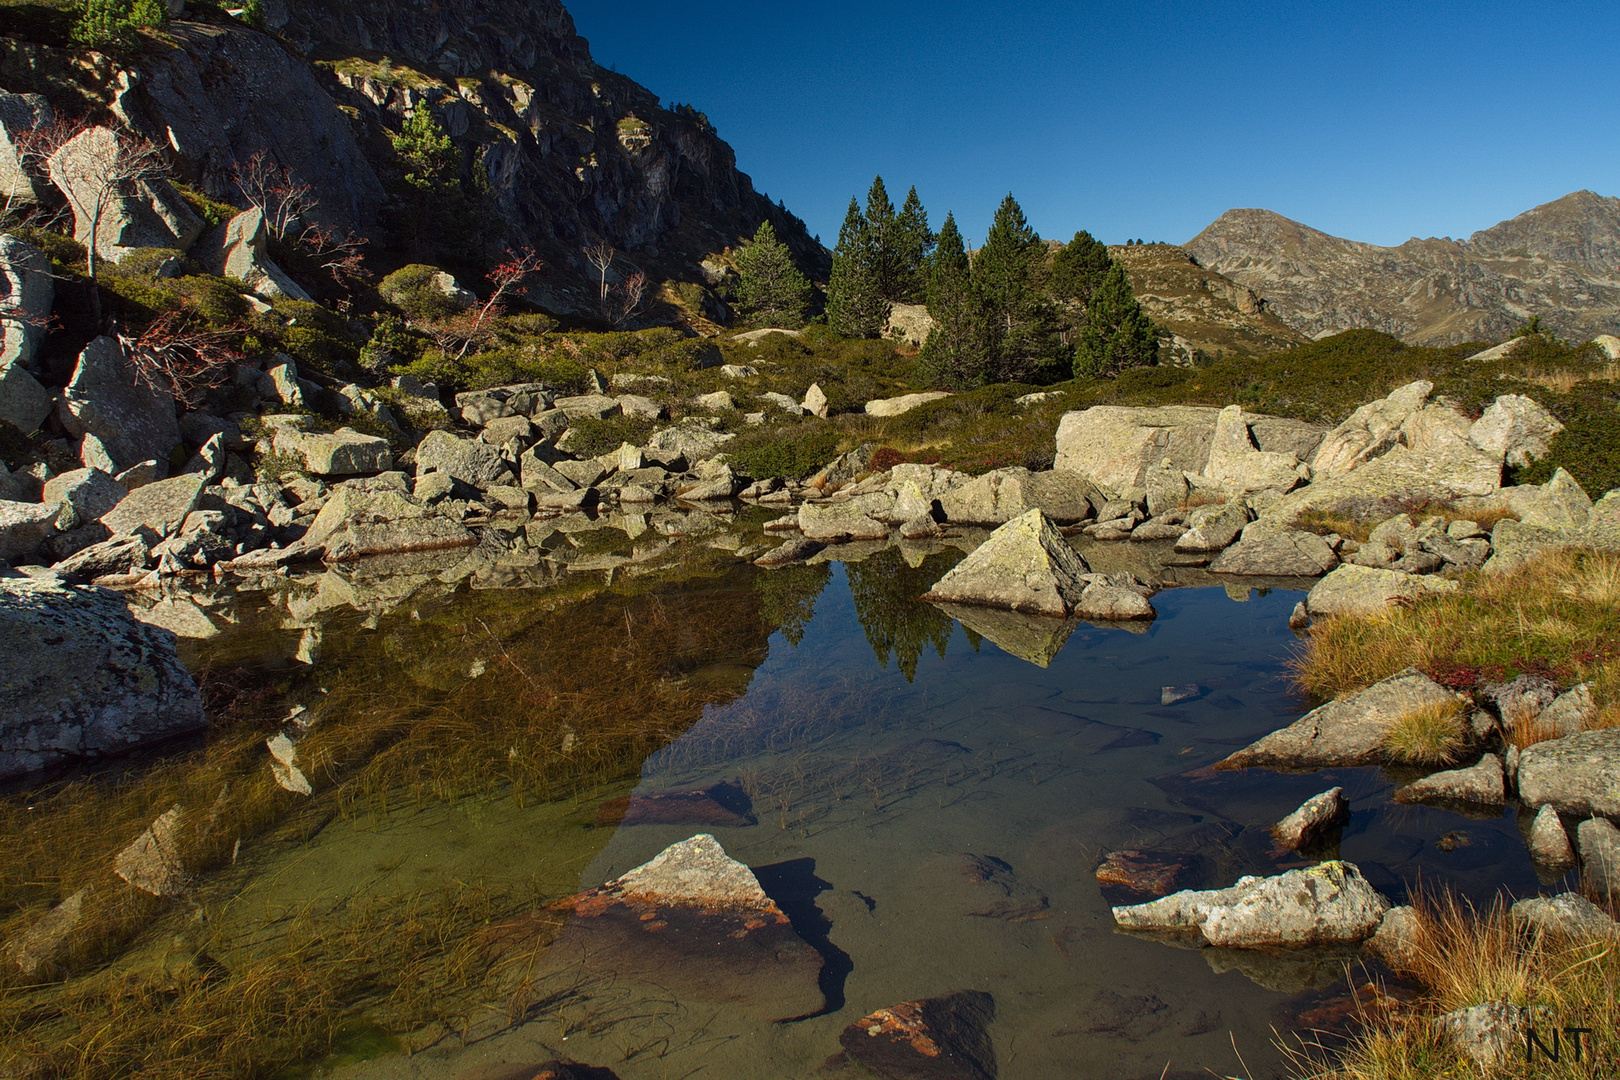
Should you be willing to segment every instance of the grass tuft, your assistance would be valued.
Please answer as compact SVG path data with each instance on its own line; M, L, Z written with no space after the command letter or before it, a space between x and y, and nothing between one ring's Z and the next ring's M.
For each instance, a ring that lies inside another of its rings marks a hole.
M1420 707L1404 713L1385 735L1384 746L1391 756L1404 763L1431 766L1453 763L1465 745L1464 706L1459 702L1444 702Z

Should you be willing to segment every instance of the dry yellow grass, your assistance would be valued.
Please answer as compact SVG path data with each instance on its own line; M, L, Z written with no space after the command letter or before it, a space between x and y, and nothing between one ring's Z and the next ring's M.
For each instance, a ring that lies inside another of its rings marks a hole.
M1452 763L1465 745L1464 705L1453 701L1413 709L1400 716L1385 735L1384 746L1394 759L1411 764L1432 766Z
M1532 1066L1520 1053L1509 1058L1495 1075L1503 1080L1586 1080L1605 1075L1612 1061L1591 1052L1613 1053L1620 1030L1617 990L1620 985L1620 943L1614 939L1572 940L1525 932L1514 926L1506 901L1499 899L1481 911L1449 894L1416 899L1418 930L1414 960L1404 973L1425 988L1419 1000L1408 1006L1396 1005L1363 1015L1364 1029L1344 1048L1333 1054L1312 1045L1295 1054L1295 1074L1303 1080L1415 1080L1480 1078L1480 1071L1434 1030L1434 1017L1494 1001L1543 1011L1542 1029L1549 1039L1551 1026L1591 1028L1581 1060L1566 1051L1556 1063L1539 1055Z
M1413 664L1453 688L1468 690L1483 682L1503 680L1524 672L1547 674L1566 686L1591 680L1605 727L1620 722L1611 706L1620 702L1620 555L1589 551L1564 551L1546 555L1511 572L1499 575L1471 574L1458 592L1422 598L1414 603L1365 615L1344 615L1320 621L1294 663L1295 680L1314 697L1329 698L1362 689Z
M1620 380L1620 363L1611 363L1600 369L1583 371L1569 370L1560 370L1529 375L1525 377L1525 381L1567 395L1578 385L1585 382L1604 381L1611 382Z

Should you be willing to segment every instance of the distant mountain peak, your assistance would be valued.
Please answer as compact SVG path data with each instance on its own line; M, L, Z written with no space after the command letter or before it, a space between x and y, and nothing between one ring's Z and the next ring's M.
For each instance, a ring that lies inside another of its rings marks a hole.
M1414 239L1392 248L1339 238L1265 209L1230 209L1185 246L1200 263L1258 292L1285 323L1314 339L1351 328L1378 329L1415 343L1437 345L1505 339L1530 315L1538 315L1559 334L1577 339L1620 331L1620 200L1582 189L1473 234L1466 242L1440 238Z

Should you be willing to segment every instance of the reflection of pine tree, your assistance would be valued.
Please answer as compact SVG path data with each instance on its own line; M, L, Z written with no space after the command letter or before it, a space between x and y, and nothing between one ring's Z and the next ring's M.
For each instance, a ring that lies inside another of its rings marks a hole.
M814 615L815 602L832 576L829 564L793 566L761 573L755 580L755 587L760 595L760 612L763 622L781 633L788 643L797 647Z
M893 547L861 562L844 564L856 611L868 640L881 664L887 668L891 655L908 682L914 680L918 661L927 647L944 659L955 621L930 604L919 600L963 555L953 550L926 558L918 569L910 567Z

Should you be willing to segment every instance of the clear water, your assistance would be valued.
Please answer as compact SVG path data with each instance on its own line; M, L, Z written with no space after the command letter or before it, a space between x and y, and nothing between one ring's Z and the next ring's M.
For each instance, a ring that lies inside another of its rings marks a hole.
M997 1004L993 1035L1001 1077L1155 1077L1168 1074L1283 1075L1276 1035L1309 1023L1299 1013L1345 985L1342 961L1292 963L1237 953L1186 950L1117 934L1093 872L1106 850L1189 846L1203 857L1208 887L1302 863L1272 849L1264 830L1315 792L1344 783L1357 810L1341 852L1396 898L1422 874L1485 896L1501 885L1536 887L1513 820L1471 821L1440 810L1389 806L1390 780L1373 769L1301 776L1213 773L1206 766L1301 713L1285 682L1285 662L1298 643L1285 624L1299 593L1187 588L1159 594L1160 618L1144 631L1078 625L1044 669L905 599L904 577L941 574L949 563L937 558L912 571L892 551L854 567L837 565L796 645L779 632L742 695L645 760L637 795L733 783L751 794L758 825L706 830L759 874L827 958L828 1013L788 1024L762 1024L713 1008L616 986L612 971L593 971L584 992L556 1012L467 1046L457 1042L341 1070L355 1077L467 1077L559 1056L607 1066L629 1078L809 1076L836 1050L839 1031L875 1008L965 988L990 992ZM522 846L523 823L483 808L483 819L420 819L330 827L307 858L315 866L329 861L320 848L385 844L431 862L448 847L463 872L524 874L549 858L543 845ZM577 874L581 890L612 879L700 829L678 825L621 826ZM961 855L991 856L1012 869L1022 898L1045 897L1046 907L1021 922L966 913L981 900L962 888ZM1198 698L1165 708L1162 687L1197 683ZM1462 829L1461 847L1435 842Z
M1117 933L1093 871L1109 850L1171 850L1190 857L1188 886L1211 887L1304 864L1271 846L1266 829L1312 794L1343 784L1355 809L1340 852L1397 901L1419 880L1447 883L1473 897L1538 890L1514 817L1474 820L1442 810L1389 804L1394 779L1375 769L1296 774L1212 772L1213 761L1298 717L1307 704L1290 694L1285 665L1299 643L1286 624L1299 592L1210 585L1161 591L1154 624L1115 629L961 612L968 625L916 600L960 555L889 548L859 562L770 574L735 568L629 602L611 591L585 596L562 630L532 614L550 603L541 592L446 595L375 616L325 613L325 656L311 669L288 669L284 655L315 620L249 613L199 654L212 664L277 671L284 694L317 696L369 678L428 718L451 712L474 733L560 704L525 688L540 676L589 685L631 725L665 719L678 734L639 756L639 780L590 783L566 798L515 797L498 781L476 795L334 805L343 785L305 804L287 795L289 822L316 814L318 824L255 839L197 907L245 951L273 938L289 911L352 906L359 899L473 886L502 895L564 896L610 880L699 831L751 867L823 958L824 1014L780 1025L624 982L610 969L547 975L522 1005L490 1001L454 1026L378 1039L371 1005L355 1002L351 1046L315 1071L353 1079L498 1080L555 1056L609 1068L625 1080L676 1077L748 1078L852 1075L829 1063L844 1027L877 1008L968 988L992 994L998 1074L1005 1079L1287 1075L1278 1041L1333 1016L1348 984L1342 960L1183 949ZM720 784L748 793L755 825L613 825L610 800ZM1012 918L994 918L961 873L964 855L999 860L1013 893ZM663 686L687 687L707 705L667 716ZM1195 699L1162 706L1163 687L1197 684ZM775 633L730 626L760 617ZM637 663L655 653L655 682ZM472 709L463 687L486 687Z

